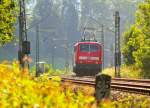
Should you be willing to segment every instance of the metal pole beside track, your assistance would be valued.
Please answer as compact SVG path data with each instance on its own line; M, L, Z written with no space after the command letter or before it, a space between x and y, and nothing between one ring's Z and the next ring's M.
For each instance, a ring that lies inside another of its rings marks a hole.
M36 76L39 76L39 25L37 25L36 30Z
M22 68L26 67L29 68L28 57L29 52L30 54L30 44L28 40L27 42L27 35L26 20L26 15L25 4L25 0L19 0L19 7L20 5L19 10L20 8L19 12L20 10L19 21L19 46L18 55L18 59ZM26 58L27 56L27 59Z
M104 50L105 44L104 40L105 42L104 35L104 25L102 23L101 30L101 34L102 38L101 36L102 40L102 59L103 57L102 63L103 61L102 66L103 71L104 69L104 63L105 65L104 58L104 53L105 55Z
M121 58L120 44L120 18L119 13L117 10L115 13L115 77L122 77L120 76L120 72Z

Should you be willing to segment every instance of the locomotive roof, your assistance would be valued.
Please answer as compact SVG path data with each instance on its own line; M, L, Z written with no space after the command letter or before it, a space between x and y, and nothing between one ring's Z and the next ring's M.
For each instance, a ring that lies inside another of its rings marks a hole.
M80 44L97 44L101 45L101 43L97 42L87 41L83 41L85 42L78 42L74 45L76 46Z

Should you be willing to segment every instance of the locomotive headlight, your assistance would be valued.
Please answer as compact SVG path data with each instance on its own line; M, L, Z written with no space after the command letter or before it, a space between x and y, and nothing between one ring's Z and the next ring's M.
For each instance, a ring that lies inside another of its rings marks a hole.
M85 56L84 56L79 56L80 61L81 60L85 60L89 58Z
M90 57L90 60L99 60L99 57Z

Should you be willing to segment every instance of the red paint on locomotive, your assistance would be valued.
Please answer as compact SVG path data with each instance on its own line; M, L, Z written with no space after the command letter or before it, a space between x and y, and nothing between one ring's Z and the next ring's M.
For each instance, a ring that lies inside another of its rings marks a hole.
M89 70L92 71L96 71L97 74L100 70L101 72L102 62L102 47L100 43L96 42L90 42L86 41L84 42L79 42L75 44L74 49L74 65L75 63L74 69L75 73L79 73L82 69L83 72L83 70L85 71Z

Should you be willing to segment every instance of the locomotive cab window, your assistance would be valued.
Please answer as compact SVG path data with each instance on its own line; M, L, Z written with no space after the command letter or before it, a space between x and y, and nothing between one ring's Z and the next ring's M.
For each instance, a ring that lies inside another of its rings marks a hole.
M94 52L98 51L98 46L94 45L90 45L90 52Z
M87 44L88 45L82 44L84 45L80 45L80 51L83 52L89 52L89 45Z
M80 45L80 51L83 52L94 52L98 51L98 46L97 45L87 44L82 44L84 45Z

